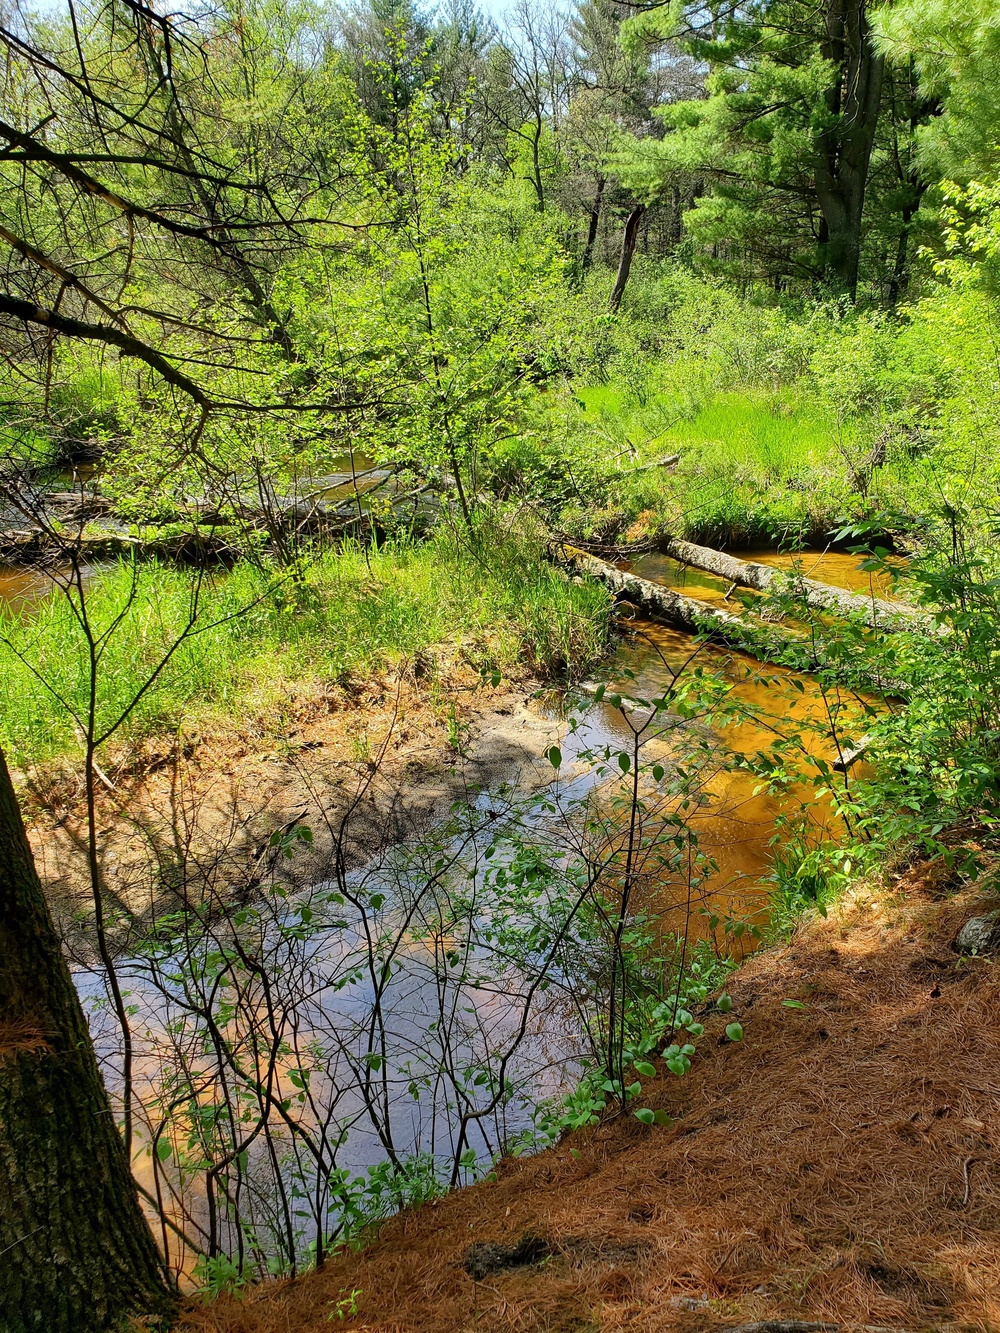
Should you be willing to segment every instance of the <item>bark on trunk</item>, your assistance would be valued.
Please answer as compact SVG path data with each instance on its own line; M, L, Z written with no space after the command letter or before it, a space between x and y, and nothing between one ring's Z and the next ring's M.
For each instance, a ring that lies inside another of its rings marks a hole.
M815 175L817 197L827 227L826 272L837 288L854 298L858 280L862 220L869 167L881 101L885 58L874 49L868 20L866 0L829 0L826 13L826 31L820 52L837 70L836 81L826 96L829 127L820 135L817 147Z
M832 612L843 616L860 615L869 626L885 631L912 629L924 623L927 618L904 604L852 593L789 571L780 570L762 563L743 561L731 555L675 538L667 544L665 552L680 562L713 574L732 583L764 592L776 585L785 587L812 609Z
M5 1333L100 1333L122 1327L129 1316L169 1317L173 1304L153 1238L139 1205L129 1166L101 1078L86 1021L44 898L4 758L0 751L0 1328Z
M621 255L615 283L609 301L609 310L612 314L618 311L628 280L638 238L639 226L645 211L645 205L640 204L633 209L626 222L623 237Z
M586 242L581 261L581 272L586 273L592 265L593 253L598 233L603 196L606 182L604 177L599 177L594 201L589 214L588 232Z

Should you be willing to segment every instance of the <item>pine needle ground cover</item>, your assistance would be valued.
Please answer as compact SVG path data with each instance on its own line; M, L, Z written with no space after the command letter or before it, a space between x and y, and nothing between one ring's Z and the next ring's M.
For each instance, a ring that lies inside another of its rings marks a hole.
M367 1250L338 1258L301 1281L190 1309L181 1326L197 1333L269 1333L342 1327L376 1333L450 1333L467 1329L641 1333L726 1329L759 1320L801 1320L845 1328L986 1330L1000 1323L1000 1153L994 1132L1000 1061L994 1028L999 994L995 963L960 960L950 946L962 921L996 905L994 896L968 890L952 897L940 862L909 870L886 894L855 893L826 918L800 927L789 943L751 958L727 983L746 1035L738 1046L724 1040L725 1015L705 1017L709 1039L684 1081L665 1075L643 1093L673 1116L672 1128L646 1127L623 1115L533 1158L501 1163L496 1182L471 1187L390 1220ZM536 1243L527 1261L476 1279L468 1273L470 1246L513 1253L526 1236Z

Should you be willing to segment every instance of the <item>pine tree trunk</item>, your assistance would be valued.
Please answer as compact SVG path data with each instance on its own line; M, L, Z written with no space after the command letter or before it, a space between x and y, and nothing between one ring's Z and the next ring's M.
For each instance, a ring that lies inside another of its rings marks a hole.
M837 68L837 81L827 94L827 108L832 125L820 137L817 150L815 178L817 198L826 224L825 269L835 288L854 298L858 281L863 216L868 174L880 109L885 59L874 49L865 0L828 0L821 54Z
M140 1209L130 1169L101 1077L86 1021L54 929L26 836L4 757L0 751L0 1328L5 1333L101 1333L122 1327L128 1316L169 1317L173 1305L150 1229Z

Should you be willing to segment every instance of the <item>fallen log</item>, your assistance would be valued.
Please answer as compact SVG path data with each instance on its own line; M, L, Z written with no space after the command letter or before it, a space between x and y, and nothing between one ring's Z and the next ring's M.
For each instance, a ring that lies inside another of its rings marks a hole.
M871 744L870 737L864 736L857 744L842 751L838 759L833 762L831 766L834 772L847 773L853 765L861 759Z
M715 607L624 570L579 549L560 542L554 549L557 555L580 571L598 579L616 595L643 610L653 618L695 634L701 634L739 649L765 662L780 662L791 669L810 673L833 670L846 684L879 694L905 697L908 692L904 683L888 678L880 678L860 666L850 671L842 664L832 662L817 654L810 638Z
M911 629L928 623L926 616L902 603L853 593L790 571L784 571L762 563L742 560L726 553L674 538L666 545L666 553L679 562L715 575L736 585L750 588L760 592L786 590L812 608L845 616L860 616L870 627L888 631Z
M776 627L756 625L741 616L712 606L615 566L575 547L563 545L559 548L561 555L579 570L595 577L618 596L654 616L691 633L707 633L712 637L748 651L757 656L771 657L795 644L801 646L794 638Z

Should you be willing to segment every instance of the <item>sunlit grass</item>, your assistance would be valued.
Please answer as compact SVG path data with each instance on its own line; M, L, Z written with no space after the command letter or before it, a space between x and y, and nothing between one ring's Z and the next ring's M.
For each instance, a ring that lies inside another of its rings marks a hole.
M789 403L775 395L721 394L689 420L681 420L667 432L664 438L674 442L681 453L692 452L704 461L756 471L763 477L777 478L798 473L810 467L824 464L837 457L838 426L834 419L820 407L807 401Z
M617 449L631 448L638 465L671 453L679 456L671 470L638 470L631 477L625 468L607 509L619 508L631 539L640 539L644 531L733 546L770 542L807 541L822 535L850 501L847 457L859 447L851 432L811 395L792 389L766 391L759 389L713 393L690 411L665 392L655 392L658 381L655 369L649 377L650 392L640 406L631 390L619 382L573 389L583 423L601 431ZM639 530L629 527L638 518Z
M492 526L472 546L445 533L426 544L397 544L367 554L357 547L322 554L291 576L248 566L206 576L194 633L179 646L157 683L131 715L121 736L133 738L196 724L208 714L240 724L281 710L289 695L382 670L436 646L459 645L474 665L557 676L582 672L601 652L608 621L609 597L597 584L573 585L544 560L536 541ZM85 714L89 676L87 644L64 596L56 591L26 617L0 619L0 736L17 763L80 750L76 716ZM152 563L109 567L91 584L87 607L99 633L124 609L121 625L109 640L99 675L99 726L106 729L125 708L188 621L195 573L174 567Z

